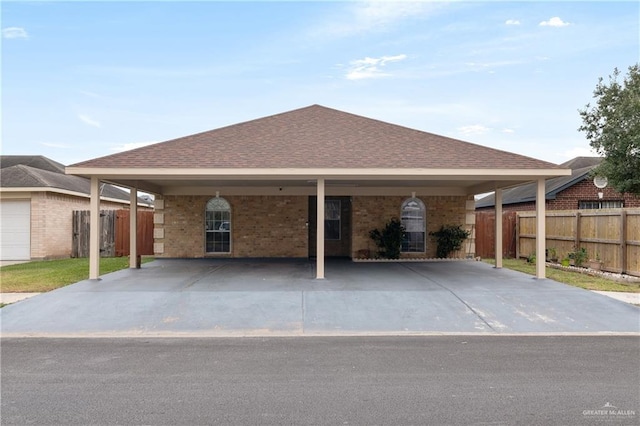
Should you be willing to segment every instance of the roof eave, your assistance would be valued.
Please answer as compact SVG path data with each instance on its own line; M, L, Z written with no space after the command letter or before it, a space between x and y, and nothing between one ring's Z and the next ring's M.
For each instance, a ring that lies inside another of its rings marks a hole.
M516 178L532 179L565 176L571 175L571 169L470 169L466 168L456 169L398 168L132 168L66 167L66 174L77 175L88 177L159 178L192 178L196 177L239 178L262 178L266 177L279 178L289 177L294 179L318 177L342 179L347 178L374 179L382 177L386 179L394 176L404 179L408 177L419 178L437 177L442 178L474 178L483 177L498 180L502 178L509 180Z

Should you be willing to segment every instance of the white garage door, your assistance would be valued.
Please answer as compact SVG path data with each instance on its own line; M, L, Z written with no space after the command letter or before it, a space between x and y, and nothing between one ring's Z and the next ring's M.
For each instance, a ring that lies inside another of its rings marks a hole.
M30 200L0 200L0 260L30 260Z

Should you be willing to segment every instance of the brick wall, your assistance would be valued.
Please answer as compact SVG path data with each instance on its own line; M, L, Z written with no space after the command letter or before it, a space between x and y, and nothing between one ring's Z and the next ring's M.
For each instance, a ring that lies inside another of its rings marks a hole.
M308 196L224 196L231 206L231 254L204 254L204 219L205 205L212 196L165 196L156 198L155 238L154 250L157 257L184 258L196 258L208 256L227 257L307 257L309 252L308 241ZM375 246L369 236L369 230L383 227L390 218L400 216L401 203L408 197L400 196L353 196L352 201L352 256L356 258L358 250L369 249L374 254ZM472 197L457 196L420 197L426 206L427 232L438 230L441 225L462 224L469 230L471 225L468 220L469 213L473 213ZM434 238L427 236L427 253L405 253L402 257L410 258L435 256L436 244Z
M231 196L223 197L231 204L231 254L205 254L204 241L204 215L206 204L211 196L164 196L160 204L163 208L156 208L155 252L157 257L184 257L188 258L210 256L247 257L308 257L308 231L307 227L308 213L308 196Z
M611 187L607 187L603 189L599 189L594 186L591 179L587 178L558 193L555 199L545 201L546 210L573 210L578 209L579 201L623 201L624 208L640 207L640 197L629 194L622 195ZM510 204L502 206L504 211L535 211L535 201L524 203ZM603 192L603 198L599 200L597 192ZM485 208L478 210L493 210L493 207Z
M386 196L359 196L353 198L352 207L353 211L352 252L352 257L357 257L359 250L368 249L372 254L376 252L376 247L368 233L375 228L381 229L392 217L399 218L402 203L407 197L398 196L394 197ZM467 206L467 200L473 199L465 196L428 196L419 198L424 202L426 209L427 237L426 253L402 253L402 258L412 258L435 257L436 251L436 243L435 238L428 235L429 232L437 231L442 225L455 225L460 224L469 230L471 224L466 224L467 207L472 208L472 205Z
M72 211L77 210L88 210L91 202L86 198L50 192L33 192L31 199L31 259L49 259L70 257L72 249ZM123 208L123 204L102 201L100 205L102 210L107 210Z

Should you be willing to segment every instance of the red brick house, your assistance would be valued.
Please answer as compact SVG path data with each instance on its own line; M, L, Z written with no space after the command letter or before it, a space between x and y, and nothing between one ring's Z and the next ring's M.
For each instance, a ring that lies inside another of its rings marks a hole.
M547 210L603 209L612 208L623 208L640 207L640 198L631 194L621 194L609 186L602 188L596 187L593 181L594 177L592 172L603 159L599 157L577 157L559 165L562 167L571 169L571 175L547 179L545 187L545 202ZM535 183L531 183L504 190L502 203L504 211L528 211L535 210L536 188ZM493 210L495 206L495 197L493 193L476 201L476 207L477 211Z
M67 168L67 173L91 178L94 195L100 182L106 181L155 194L155 251L157 257L201 258L206 257L316 257L316 278L324 278L324 256L357 257L363 250L374 249L368 231L381 227L392 218L400 218L409 233L403 245L403 258L435 257L435 241L428 234L445 224L460 224L470 229L474 221L474 194L533 181L543 186L545 179L569 174L569 170L550 163L319 106L319 104L76 164ZM99 276L97 257L92 257L90 278ZM94 196L92 209L97 209L98 201ZM473 246L467 246L465 252L473 252ZM97 252L96 243L92 240L92 250Z

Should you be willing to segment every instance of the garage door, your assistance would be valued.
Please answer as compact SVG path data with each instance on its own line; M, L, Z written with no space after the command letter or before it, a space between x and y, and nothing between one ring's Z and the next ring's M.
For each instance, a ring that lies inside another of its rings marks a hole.
M30 260L30 200L0 200L0 260Z

